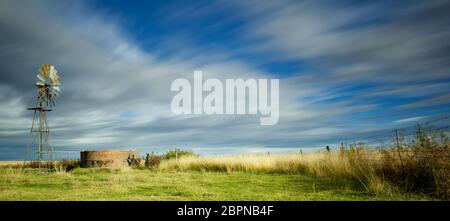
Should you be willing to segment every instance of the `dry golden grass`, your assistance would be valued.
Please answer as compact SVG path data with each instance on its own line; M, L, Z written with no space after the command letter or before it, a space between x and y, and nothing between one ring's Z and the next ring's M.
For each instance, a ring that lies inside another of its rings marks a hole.
M197 157L184 157L179 159L163 160L159 166L159 170L196 171L229 172L266 172L287 173L306 172L318 175L323 175L327 174L331 171L338 173L349 173L355 170L355 166L360 167L372 166L381 159L381 155L378 151L368 150L358 152L358 158L364 158L366 165L356 165L351 163L355 160L348 154L342 154L339 152L317 152L302 154L293 154L255 155L219 156Z
M449 155L450 149L446 143L445 145L438 145L438 148L426 147L427 155L423 157L424 148L406 148L400 151L393 149L377 150L365 148L361 146L345 150L326 152L318 152L301 154L253 155L194 157L185 157L162 161L157 168L161 171L191 171L214 172L248 172L305 174L320 177L330 177L363 186L368 193L376 195L404 191L429 194L437 198L447 199L449 195L450 180L448 175L450 163L444 156Z
M0 161L0 166L4 166L15 165L19 165L23 164L23 161Z
M375 174L375 168L382 157L378 152L370 150L359 151L357 159L350 154L343 154L339 152L319 152L302 154L258 155L221 156L199 157L185 157L177 160L175 159L164 161L159 165L158 169L162 171L191 171L214 172L252 172L275 173L295 173L310 174L316 176L327 176L340 177L346 179L352 179L362 184L367 190L376 192L383 191L382 183Z

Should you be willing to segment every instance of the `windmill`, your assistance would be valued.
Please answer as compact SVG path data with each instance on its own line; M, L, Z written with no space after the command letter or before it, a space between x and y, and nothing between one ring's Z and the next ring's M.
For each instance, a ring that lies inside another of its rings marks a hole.
M37 88L37 95L35 107L31 108L28 108L28 110L33 110L34 112L32 124L30 131L30 135L32 136L31 147L35 144L37 138L37 147L38 161L41 162L44 154L52 154L53 150L50 140L50 131L47 120L47 112L51 111L53 106L55 106L56 98L59 94L60 90L59 85L60 85L58 73L54 66L49 64L43 64L39 69L39 73L37 76L37 80L36 84ZM27 147L27 156L29 151Z

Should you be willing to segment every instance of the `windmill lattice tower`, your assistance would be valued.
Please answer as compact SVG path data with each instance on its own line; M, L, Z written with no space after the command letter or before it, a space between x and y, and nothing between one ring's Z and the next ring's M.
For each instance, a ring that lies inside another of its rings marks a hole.
M37 89L37 95L35 107L31 108L28 108L28 110L33 110L34 112L32 124L30 131L30 135L32 136L31 146L35 145L35 142L37 138L37 152L38 160L40 163L44 155L51 155L53 152L53 148L51 144L50 137L50 130L47 119L47 114L55 104L56 98L59 94L60 89L59 88L60 83L58 73L54 66L49 64L43 64L39 69L39 73L37 76L38 79L36 83ZM27 156L29 151L29 147L27 147L26 154Z

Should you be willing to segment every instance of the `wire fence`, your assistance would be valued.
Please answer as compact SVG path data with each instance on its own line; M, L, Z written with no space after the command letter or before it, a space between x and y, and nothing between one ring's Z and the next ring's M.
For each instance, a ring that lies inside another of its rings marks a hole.
M448 138L450 134L450 115L445 115L432 118L425 121L420 121L407 127L395 128L367 133L360 133L360 136L350 137L343 139L340 143L341 146L346 148L362 144L369 147L375 148L398 147L403 147L411 145L418 141L420 139L426 139L441 143L448 142Z

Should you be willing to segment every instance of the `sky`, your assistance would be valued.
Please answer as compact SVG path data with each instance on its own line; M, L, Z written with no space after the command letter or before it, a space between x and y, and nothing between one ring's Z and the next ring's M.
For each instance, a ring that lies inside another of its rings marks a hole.
M228 154L254 152L277 152L319 148L329 145L333 148L344 141L373 134L383 133L449 114L450 108L450 1L233 1L138 1L100 0L94 1L0 0L0 159L21 159L30 140L29 136L32 114L27 108L33 106L36 95L36 75L41 64L50 63L60 72L61 92L54 110L47 115L52 133L52 143L56 151L73 151L91 149L138 149L141 153L160 152L175 148L189 149L201 154ZM193 79L193 70L203 70L203 78L234 79L280 79L280 118L278 124L271 126L259 125L259 115L175 115L170 108L172 98L176 93L170 90L171 82L178 78Z

